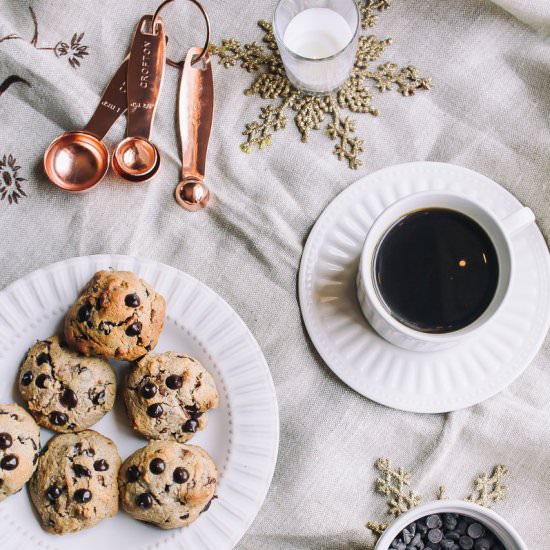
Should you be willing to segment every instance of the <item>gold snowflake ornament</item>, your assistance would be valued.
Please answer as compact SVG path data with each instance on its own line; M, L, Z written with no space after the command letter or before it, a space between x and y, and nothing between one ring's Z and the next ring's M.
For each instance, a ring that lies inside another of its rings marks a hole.
M411 474L401 467L394 468L389 458L379 458L375 463L375 467L381 474L375 485L376 492L386 497L387 514L397 517L417 506L422 498L410 488ZM484 473L475 478L473 482L473 491L465 500L488 508L494 503L504 499L508 488L503 484L503 480L508 474L508 467L501 465L496 465L491 474ZM379 536L388 528L388 523L367 522L366 526L375 536ZM437 500L445 500L449 499L445 485L440 485L437 490L436 495Z
M271 144L274 133L287 127L288 111L295 111L294 120L303 142L307 142L310 131L324 129L327 136L336 142L334 152L338 159L347 161L350 168L357 169L363 164L360 156L364 151L364 141L355 135L357 122L351 117L342 115L342 110L378 116L379 112L372 104L372 87L382 92L394 89L404 96L411 96L418 90L428 90L432 84L431 78L422 77L417 69L411 66L399 67L393 63L383 63L373 70L370 65L380 57L391 43L391 39L379 40L375 36L365 35L359 36L358 49L353 70L348 80L336 92L325 95L314 95L294 88L287 76L279 53L271 24L261 19L258 23L264 33L263 46L255 42L243 45L235 39L224 39L220 46L210 45L210 52L218 58L218 62L226 68L234 67L238 64L249 73L257 73L251 87L244 91L246 95L258 95L263 99L280 100L261 108L259 120L246 124L243 134L247 138L240 148L248 154L255 147L262 149ZM390 8L390 0L358 0L362 19L362 28L367 29L375 25L378 13ZM324 124L328 116L329 122Z
M379 458L374 466L382 473L381 477L376 480L376 491L390 498L387 499L388 513L396 517L414 508L420 501L420 496L409 489L411 474L407 472L401 467L393 469L390 459L384 458Z
M484 473L480 475L474 480L473 487L473 492L468 496L466 500L485 507L490 507L492 503L503 500L508 489L502 482L504 478L508 475L508 467L501 465L495 466L491 475Z

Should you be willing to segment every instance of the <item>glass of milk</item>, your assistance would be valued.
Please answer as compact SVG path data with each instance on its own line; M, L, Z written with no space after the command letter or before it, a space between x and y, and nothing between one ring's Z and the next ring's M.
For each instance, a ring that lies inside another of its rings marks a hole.
M353 69L360 26L360 14L356 0L279 0L273 19L273 28L279 49L288 77L294 86L304 91L321 94L332 91L345 82Z

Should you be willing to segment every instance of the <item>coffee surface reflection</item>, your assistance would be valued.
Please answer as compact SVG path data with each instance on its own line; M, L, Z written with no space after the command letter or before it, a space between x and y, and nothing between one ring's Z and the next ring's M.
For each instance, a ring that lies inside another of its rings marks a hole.
M398 220L388 229L378 243L373 260L374 285L382 303L397 320L409 327L419 331L438 334L456 331L466 327L480 317L490 304L496 292L499 276L498 257L494 246L484 229L475 221L461 212L444 208L427 208L409 213Z

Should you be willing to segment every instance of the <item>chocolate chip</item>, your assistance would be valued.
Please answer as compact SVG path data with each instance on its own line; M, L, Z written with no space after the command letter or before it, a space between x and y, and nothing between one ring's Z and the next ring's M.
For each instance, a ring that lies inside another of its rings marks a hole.
M140 300L139 296L135 293L133 293L125 296L125 305L128 307L132 308L136 308L140 306Z
M472 538L468 536L464 535L466 536L461 536L458 543L460 548L463 550L471 550L474 546L474 542Z
M198 421L194 419L189 419L191 420L186 421L182 428L182 431L186 433L194 433L197 431L198 427Z
M458 522L457 518L456 518L450 514L446 514L444 518L444 524L446 529L450 530L454 530L456 527Z
M78 464L73 464L73 469L75 473L76 477L80 478L81 477L90 477L90 471L85 466Z
M426 522L427 527L430 529L438 528L440 527L442 523L441 518L437 515L434 514L427 517Z
M185 406L185 409L189 414L191 418L199 418L203 413L197 403L193 403L192 405Z
M35 382L36 386L44 390L46 381L50 378L49 376L43 373L44 374L41 374L37 377Z
M156 475L159 475L163 473L165 469L165 463L162 459L158 458L154 458L150 463L149 468L152 473Z
M166 378L166 384L169 389L176 390L182 387L183 381L182 377L177 375L172 375Z
M461 534L454 530L450 530L445 534L446 538L453 540L454 542L458 542L458 539L459 541Z
M55 426L62 426L67 423L68 419L67 415L63 413L56 411L52 411L54 412L50 413L49 418L50 422Z
M105 390L101 390L94 396L92 400L93 404L97 405L99 404L103 404L105 396Z
M185 514L181 516L180 515L180 519L185 520L189 518L189 514Z
M402 533L403 541L408 545L410 544L414 537L416 526L414 523L407 528L403 529Z
M174 470L173 475L173 479L175 483L182 484L186 482L189 478L189 474L187 470L182 467L178 467Z
M89 502L92 498L92 494L89 490L85 489L78 489L74 494L74 498L76 502L81 503L85 503Z
M52 502L56 501L61 495L62 493L61 489L55 485L51 485L47 490L46 493L46 497Z
M13 454L10 454L10 455L3 456L5 457L0 461L0 468L9 471L16 469L19 463L19 460L17 456Z
M210 507L214 498L212 498L206 505L203 509L202 508L201 514L207 511Z
M422 536L426 535L427 531L428 533L428 528L426 524L425 524L422 519L421 521L417 522L417 531L421 533Z
M87 302L83 305L82 305L78 311L77 316L77 320L82 323L87 321L90 319L92 310L92 306L90 302Z
M149 493L141 493L136 499L136 503L140 508L145 509L151 508L153 504L153 499L151 494Z
M41 353L37 356L36 361L37 365L41 365L45 363L50 364L51 364L51 358L49 354L47 353Z
M127 327L126 331L126 335L132 337L132 336L136 336L140 334L142 329L142 324L139 322L135 322L133 323Z
M127 481L131 482L135 482L139 480L141 478L142 474L142 473L138 467L134 465L130 465L132 466L129 466L126 473L126 477Z
M467 534L473 539L478 539L482 537L485 533L485 531L484 527L480 524L476 522L470 525L467 530Z
M78 402L78 398L75 392L70 389L66 389L60 396L60 403L70 410L76 407Z
M156 403L151 405L147 408L147 415L153 418L157 418L159 417L164 413L163 408L161 404L160 403Z
M141 390L141 394L143 398L147 399L151 399L153 397L157 394L157 387L154 383L150 382L146 382L148 383L145 383Z
M475 550L491 550L492 548L492 543L490 539L488 538L481 538L476 542L475 546Z
M21 384L24 386L29 386L32 381L34 377L32 372L30 371L26 371L21 378Z
M107 461L103 459L99 459L94 462L94 469L97 471L106 471L109 469L109 465Z
M4 450L10 448L13 442L12 438L10 434L3 432L5 433L0 433L0 450Z
M429 531L427 536L429 541L435 544L440 543L443 538L443 534L441 530L437 528L434 528Z

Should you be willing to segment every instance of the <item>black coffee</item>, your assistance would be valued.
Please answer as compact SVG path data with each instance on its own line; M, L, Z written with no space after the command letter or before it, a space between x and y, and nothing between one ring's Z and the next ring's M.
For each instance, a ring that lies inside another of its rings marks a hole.
M394 223L381 239L376 250L374 260L375 286L380 298L392 315L402 323L417 330L432 333L446 333L464 328L477 319L488 307L496 291L499 274L497 253L487 233L471 218L457 211L441 208L429 208L409 213Z

